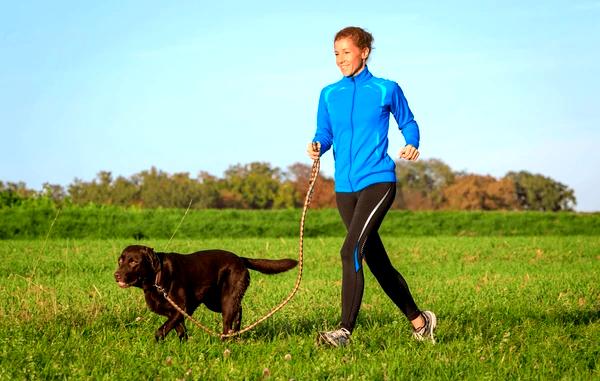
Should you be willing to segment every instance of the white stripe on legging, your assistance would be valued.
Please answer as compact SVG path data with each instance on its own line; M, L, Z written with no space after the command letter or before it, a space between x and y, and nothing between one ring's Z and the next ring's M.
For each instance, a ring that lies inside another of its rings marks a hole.
M364 225L360 234L357 243L357 247L360 243L360 241L370 221L375 213L388 195L391 190L391 188L388 190L383 197L374 208L368 217ZM358 267L358 258L355 258L355 267ZM362 253L362 251L363 247L361 247L358 253Z

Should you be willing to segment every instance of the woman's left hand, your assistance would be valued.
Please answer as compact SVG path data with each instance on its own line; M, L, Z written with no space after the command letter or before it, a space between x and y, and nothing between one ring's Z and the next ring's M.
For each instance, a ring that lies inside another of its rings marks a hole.
M419 153L418 149L413 146L409 144L408 144L400 150L399 157L406 160L412 161L416 161L418 158L420 153Z

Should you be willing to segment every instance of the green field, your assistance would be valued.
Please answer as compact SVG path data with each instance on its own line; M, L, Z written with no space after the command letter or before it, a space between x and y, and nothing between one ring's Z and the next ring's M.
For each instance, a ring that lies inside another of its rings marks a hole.
M297 238L300 211L295 209L259 210L212 209L190 210L187 215L181 209L147 209L110 206L67 206L60 208L47 204L37 205L33 204L0 209L0 239L26 239L45 238L52 225L51 237L69 239L169 239L184 216L185 221L177 232L177 237L191 239L206 239L214 237L243 238L267 237L276 238ZM584 235L600 236L600 213L586 213L564 212L556 213L534 212L478 211L417 211L390 210L380 229L381 235L414 237L419 236L501 236ZM305 233L309 237L341 237L346 234L336 209L319 209L310 211Z
M76 240L50 239L44 247L44 240L0 240L0 380L37 379L105 379L109 380L244 379L302 380L335 379L393 380L398 379L492 380L515 379L599 379L600 337L600 236L455 237L402 237L387 235L383 237L394 264L405 276L420 307L436 311L439 320L437 345L412 341L409 323L390 302L367 270L363 305L351 346L338 349L316 347L316 331L336 326L339 317L340 283L339 237L307 238L304 278L299 293L280 313L239 339L222 343L189 323L190 341L181 344L173 332L163 343L155 343L153 333L164 319L146 310L141 289L119 289L112 278L118 254L132 239ZM184 252L217 247L232 250L244 256L274 258L297 257L297 238L256 238L173 240L169 249ZM245 324L264 314L288 294L297 275L295 271L270 277L253 271L251 285L244 300ZM209 326L220 329L220 316L201 307L194 316ZM166 247L168 239L140 241L159 250Z

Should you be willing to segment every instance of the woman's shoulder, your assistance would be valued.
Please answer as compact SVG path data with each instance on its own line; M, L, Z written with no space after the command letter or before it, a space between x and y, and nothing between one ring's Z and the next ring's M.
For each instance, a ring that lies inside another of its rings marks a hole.
M341 79L335 82L328 84L323 87L321 91L323 92L329 90L341 87L344 83L344 78Z
M381 77L377 77L373 76L371 80L379 85L381 85L389 88L393 88L398 87L399 89L399 86L397 82L393 80Z
M326 100L329 98L330 94L335 93L341 90L344 90L345 86L343 79L336 82L329 84L322 88L321 93L321 97L322 97Z
M374 77L372 79L377 86L383 89L388 94L393 98L396 97L403 97L404 95L403 90L397 82L393 80L382 78L378 78Z

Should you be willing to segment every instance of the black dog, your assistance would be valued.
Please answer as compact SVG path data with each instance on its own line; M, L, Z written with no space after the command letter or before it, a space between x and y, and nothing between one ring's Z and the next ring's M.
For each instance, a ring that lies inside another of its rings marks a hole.
M185 255L174 253L164 253L156 252L151 248L139 245L132 245L124 249L118 261L119 266L114 275L119 286L123 288L131 286L143 288L147 305L154 312L167 317L167 321L155 332L156 340L163 339L174 327L180 339L187 339L184 316L173 307L157 289L155 285L161 286L178 306L191 315L202 302L213 312L221 312L223 320L223 335L240 330L242 315L241 301L250 282L249 268L267 274L275 274L289 270L297 265L297 261L290 259L272 260L243 258L224 250L207 250Z

